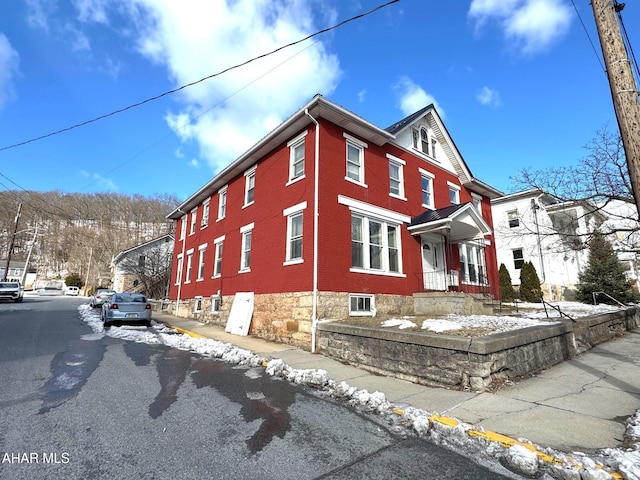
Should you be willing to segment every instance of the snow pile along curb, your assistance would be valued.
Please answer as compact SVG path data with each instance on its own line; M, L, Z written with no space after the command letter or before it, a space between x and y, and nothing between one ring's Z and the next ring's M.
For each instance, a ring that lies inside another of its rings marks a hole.
M468 456L472 454L483 456L489 460L497 460L507 468L518 474L531 477L537 477L545 473L556 480L640 480L640 412L630 419L625 437L628 448L605 449L592 457L578 453L568 454L537 446L524 439L515 439L454 419L411 407L402 408L387 401L384 393L357 389L344 382L336 383L323 369L294 369L281 359L265 359L248 350L240 349L234 345L203 337L183 329L172 329L163 325L153 324L158 340L149 339L148 331L130 330L126 334L117 328L109 330L108 335L140 342L158 343L220 359L229 363L251 367L263 366L267 375L285 379L293 383L315 389L323 394L345 402L360 411L380 415L396 429L407 429L440 445L447 446ZM89 324L96 333L103 332L102 323L94 312L81 305L79 309L82 319Z

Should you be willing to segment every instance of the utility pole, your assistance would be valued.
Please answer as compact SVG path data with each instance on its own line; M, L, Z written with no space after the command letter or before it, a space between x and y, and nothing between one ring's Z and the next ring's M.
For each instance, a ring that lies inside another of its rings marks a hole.
M640 216L640 105L638 101L639 93L634 77L630 58L623 41L616 15L626 6L616 0L590 0L593 10L611 91L612 98L625 154L637 210Z
M22 203L19 203L17 212L14 223L14 228L13 233L11 238L7 255L5 267L2 281L5 282L7 281L8 272L10 265L11 258L16 236L18 229L18 225L21 213Z

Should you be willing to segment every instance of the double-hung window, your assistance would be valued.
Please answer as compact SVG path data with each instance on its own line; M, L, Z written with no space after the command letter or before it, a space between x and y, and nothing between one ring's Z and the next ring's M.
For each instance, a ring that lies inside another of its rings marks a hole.
M389 195L395 197L405 200L403 169L405 162L402 160L387 153L387 157L389 160Z
M222 270L222 263L223 247L225 236L221 236L214 240L215 249L214 258L214 262L213 277L216 278L221 276Z
M346 139L346 174L345 179L366 186L365 181L364 150L369 145L345 133L343 134Z
M434 209L433 187L434 175L420 168L419 170L421 177L421 191L422 207Z
M241 237L241 263L239 273L242 273L250 271L251 252L252 244L252 231L254 227L254 223L246 225L240 229Z
M190 283L191 281L192 266L193 256L194 249L190 249L187 253L187 258L186 271L184 283Z
M203 214L201 222L201 228L205 228L208 224L209 219L210 207L210 199L208 199L203 202Z
M254 166L245 173L245 190L244 203L243 208L248 206L254 203L255 188L256 174L256 167Z
M218 220L225 218L226 214L227 192L227 185L218 191Z
M449 197L450 203L451 205L455 205L460 203L460 187L452 183L448 182L449 192Z
M197 277L197 281L201 281L204 279L205 263L205 256L207 245L208 244L204 244L198 247L199 252L198 267Z
M181 218L181 223L180 240L184 240L186 235L187 223L187 215L183 215Z
M513 249L512 251L514 263L514 268L518 270L521 269L524 263L524 258L523 249L519 248L517 249Z
M177 257L177 263L176 274L175 285L179 285L181 283L183 270L183 257L180 253Z
M461 282L469 284L478 284L487 285L485 254L484 247L476 243L459 243L459 254L461 270Z
M286 255L284 265L299 263L303 262L303 211L307 205L306 201L283 210L283 214L287 219Z
M519 226L519 220L518 211L516 210L512 210L507 212L507 214L508 224L510 228L515 228Z
M193 235L195 232L196 226L197 212L197 208L191 211L190 216L190 226L189 235Z
M290 149L289 178L289 183L304 178L305 172L305 137L308 131L305 130L304 132L286 144Z
M475 209L478 213L481 217L482 215L482 197L476 194L472 194L472 202Z

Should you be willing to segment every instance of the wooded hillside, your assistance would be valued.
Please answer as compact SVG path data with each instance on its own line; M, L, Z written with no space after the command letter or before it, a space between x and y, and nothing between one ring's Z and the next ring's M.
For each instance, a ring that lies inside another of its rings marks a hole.
M64 278L67 274L74 273L85 279L89 268L89 284L97 285L109 277L109 266L112 256L124 250L171 232L174 224L165 218L180 202L175 196L144 197L140 195L131 196L113 193L96 193L92 194L51 192L1 191L0 196L0 258L4 263L15 227L16 216L20 204L22 205L11 260L25 261L29 255L29 268L37 268L39 278Z

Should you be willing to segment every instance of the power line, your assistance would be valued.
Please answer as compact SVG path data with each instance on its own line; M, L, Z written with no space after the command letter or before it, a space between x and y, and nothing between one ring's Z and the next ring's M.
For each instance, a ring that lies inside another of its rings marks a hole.
M159 99L223 74L234 69L239 68L255 61L266 57L292 46L296 45L316 36L326 33L358 19L365 17L400 0L391 0L386 3L378 6L368 11L349 18L334 25L318 31L298 40L279 47L271 51L252 58L243 62L224 69L218 72L202 78L198 80L141 101L100 116L44 135L14 144L0 148L0 151L8 150L47 138L93 123L143 105Z
M581 23L587 37L591 45L595 55L598 60L603 71L603 72L607 73L603 63L593 42L591 38L584 22L575 3L575 0L572 0L572 3L576 12L577 16Z

